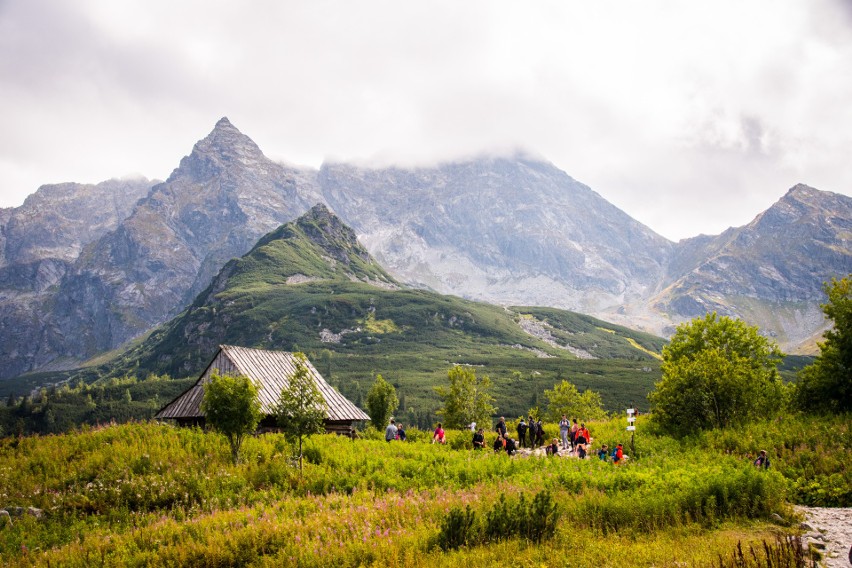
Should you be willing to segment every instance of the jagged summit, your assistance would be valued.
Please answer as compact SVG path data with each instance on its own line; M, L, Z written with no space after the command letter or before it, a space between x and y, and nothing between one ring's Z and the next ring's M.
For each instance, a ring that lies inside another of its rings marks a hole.
M798 224L805 222L817 222L824 217L829 218L834 216L832 212L848 210L852 205L852 198L843 195L817 189L801 183L791 188L786 194L768 209L759 215L753 223L765 223L794 222Z
M786 203L796 203L815 204L824 201L834 195L830 192L822 191L802 183L799 183L789 189L786 194L779 199L775 206Z
M168 181L172 181L181 174L188 174L198 180L208 179L218 175L232 166L245 167L269 166L272 162L263 153L253 140L244 134L231 123L227 117L222 117L207 136L195 144L190 155L183 158L178 168L174 170Z
M799 183L792 187L788 190L787 195L793 195L800 194L809 195L814 192L819 191L814 188L803 183Z

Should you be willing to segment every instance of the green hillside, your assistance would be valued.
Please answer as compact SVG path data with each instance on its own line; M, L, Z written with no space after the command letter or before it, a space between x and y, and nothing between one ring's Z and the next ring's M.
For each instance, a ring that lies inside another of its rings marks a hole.
M369 255L352 232L322 206L293 223L285 225L263 238L250 253L229 263L206 291L183 313L112 363L96 370L102 376L165 374L178 378L200 374L220 343L306 352L322 373L345 394L359 404L377 373L398 387L404 404L399 413L415 423L429 424L438 402L432 387L446 378L447 370L454 364L475 365L493 379L499 412L517 416L540 402L542 391L562 379L603 392L605 406L614 409L633 402L643 407L646 394L659 375L658 355L665 340L585 316L553 309L520 307L506 308L399 286Z

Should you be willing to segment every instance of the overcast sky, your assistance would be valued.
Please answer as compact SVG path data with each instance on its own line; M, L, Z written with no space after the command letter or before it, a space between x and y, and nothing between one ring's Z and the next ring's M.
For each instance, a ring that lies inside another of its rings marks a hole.
M163 180L224 115L273 159L316 167L326 160L374 164L425 165L487 153L524 150L551 162L657 232L673 240L746 224L798 182L852 196L852 0L681 1L407 1L120 1L0 0L0 207L17 206L42 184L69 181L91 183L134 174Z

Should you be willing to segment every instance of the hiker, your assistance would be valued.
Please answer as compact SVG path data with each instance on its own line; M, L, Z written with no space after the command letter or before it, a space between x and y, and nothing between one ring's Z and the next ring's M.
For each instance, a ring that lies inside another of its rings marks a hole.
M500 419L495 427L495 431L499 433L504 439L507 433L507 429L504 417L500 417Z
M397 432L396 439L400 441L406 441L406 433L405 431L402 423L401 423L397 425Z
M544 444L544 431L541 418L539 418L536 423L536 447L540 446Z
M621 465L624 459L623 450L623 446L620 442L613 451L611 455L613 464L617 465Z
M508 456L514 455L517 449L517 445L515 441L508 437L504 439L505 443L505 450Z
M754 466L764 469L768 469L770 465L770 461L767 455L766 450L761 450L759 456L754 462Z
M568 438L570 430L570 422L564 413L559 423L559 428L562 445L563 449L568 449Z
M517 430L520 446L526 448L526 436L528 427L523 417L521 417L517 426Z
M502 437L498 434L493 445L493 449L495 453L501 452L504 448L505 447L505 443Z
M586 449L585 447L590 441L590 436L589 432L586 428L584 423L582 423L576 434L575 445L576 452L579 457L579 449L582 447L584 454Z
M485 443L484 438L483 429L479 429L478 431L474 433L472 442L474 450L480 450L484 448Z
M555 456L559 454L559 446L557 438L553 438L552 443L545 447L546 454L551 456Z
M387 443L395 439L396 439L398 430L395 424L395 420L391 419L389 424L386 428L385 435L385 439Z
M576 434L579 428L577 418L573 418L573 423L570 430L570 440L573 448L576 444Z
M434 432L433 437L432 443L435 443L436 441L441 444L446 444L445 437L445 433L442 427L442 423L438 423L438 424Z
M608 458L608 446L607 444L603 444L597 454L600 460L606 462Z

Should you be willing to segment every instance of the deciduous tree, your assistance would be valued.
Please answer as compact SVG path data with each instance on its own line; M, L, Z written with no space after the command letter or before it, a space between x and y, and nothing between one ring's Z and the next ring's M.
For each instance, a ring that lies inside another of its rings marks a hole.
M367 409L373 425L380 430L388 424L390 418L397 409L399 405L399 401L394 386L383 379L382 375L378 374L367 396L366 403Z
M662 378L649 397L652 403L654 420L675 433L687 433L695 430L725 427L774 414L783 402L782 387L777 368L783 356L775 343L760 335L757 328L735 319L724 316L720 317L715 312L678 326L670 344L663 348Z
M581 394L573 384L568 381L564 380L554 386L553 390L545 390L544 394L548 401L546 419L553 422L558 422L563 414L570 418L575 417L584 420L595 420L604 418L606 414L603 408L600 393L587 389Z
M238 463L240 447L245 436L254 432L261 419L260 403L257 396L258 388L248 377L223 375L214 372L203 386L204 390L201 408L209 425L215 430L225 435L230 446L234 463Z
M282 390L276 412L278 423L288 440L292 442L298 442L299 453L298 454L300 472L302 468L302 454L303 438L325 432L324 421L326 414L326 404L305 362L305 355L301 353L295 353L295 372L288 380L288 384Z
M821 306L826 316L833 321L833 327L824 333L825 341L819 344L820 354L813 363L799 372L793 400L794 405L805 410L844 412L852 411L852 274L839 280L835 279L823 286L829 300Z
M473 421L489 430L491 423L491 417L497 410L493 403L494 399L490 392L491 384L490 379L485 375L478 378L473 368L456 365L448 371L449 386L439 386L434 388L443 401L443 406L436 413L442 417L445 426L451 428L465 428Z

